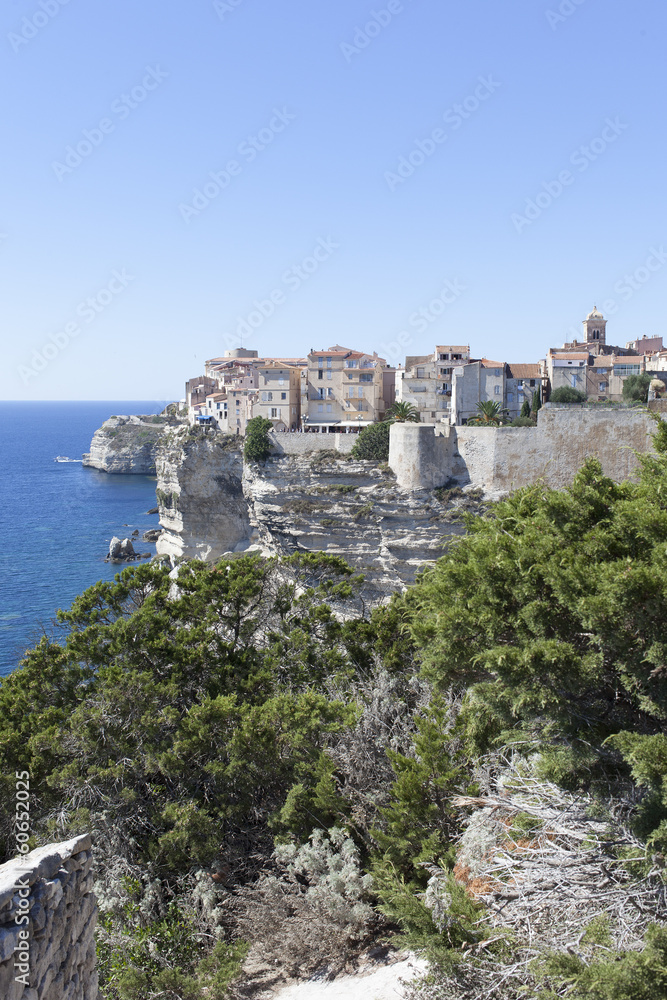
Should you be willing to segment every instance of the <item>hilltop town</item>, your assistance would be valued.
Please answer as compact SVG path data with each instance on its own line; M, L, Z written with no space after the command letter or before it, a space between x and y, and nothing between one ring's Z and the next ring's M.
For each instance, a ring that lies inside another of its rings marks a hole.
M548 400L557 389L574 389L582 402L617 403L624 399L623 386L626 378L647 373L667 385L667 354L661 337L644 336L621 347L607 343L607 320L595 307L583 322L583 336L559 347L550 347L545 358L536 362L511 362L472 357L470 345L439 345L428 355L406 357L404 366L392 367L383 357L339 345L309 352L306 358L259 357L258 351L238 347L206 362L204 374L189 379L184 390L190 423L214 425L226 434L243 435L249 419L260 416L271 421L275 432L354 434L371 424L383 420L394 403L403 402L415 407L421 422L462 426L479 413L479 403L495 403L507 422L518 419L527 404L532 411Z

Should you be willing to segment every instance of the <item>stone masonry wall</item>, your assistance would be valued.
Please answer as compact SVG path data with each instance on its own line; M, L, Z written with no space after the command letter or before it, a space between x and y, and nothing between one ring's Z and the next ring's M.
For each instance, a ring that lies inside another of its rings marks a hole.
M469 426L436 428L432 425L396 424L391 427L389 464L396 474L398 486L407 490L430 489L444 484L450 478L484 488L487 493L507 492L542 480L549 487L559 489L569 485L587 457L598 457L606 475L617 481L633 478L637 468L636 452L646 452L652 449L651 433L655 430L652 419L642 410L594 410L577 407L561 409L546 407L539 411L537 428L496 428Z
M42 847L0 866L0 997L4 1000L97 1000L98 994L94 935L98 909L92 888L90 835L84 835L64 843Z

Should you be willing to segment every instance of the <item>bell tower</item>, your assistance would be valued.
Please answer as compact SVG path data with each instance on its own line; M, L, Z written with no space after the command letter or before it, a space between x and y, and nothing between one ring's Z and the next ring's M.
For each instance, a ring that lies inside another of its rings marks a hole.
M604 346L606 343L606 327L607 321L595 307L588 315L583 322L584 328L584 340L586 344Z

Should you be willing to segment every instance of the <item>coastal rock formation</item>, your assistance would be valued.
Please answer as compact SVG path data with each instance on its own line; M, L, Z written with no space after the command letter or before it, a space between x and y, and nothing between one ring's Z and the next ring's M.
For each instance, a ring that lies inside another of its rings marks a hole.
M238 438L207 432L200 428L180 428L165 435L156 457L158 484L156 492L163 531L156 545L158 554L179 558L194 558L214 560L231 551L239 551L249 546L251 531L248 506L243 493L243 459Z
M114 536L111 540L105 562L130 562L144 558L150 558L150 553L140 553L136 552L130 539L126 538L121 541L118 537Z
M331 452L315 452L309 455L289 455L273 458L263 464L249 463L244 470L243 489L255 533L254 540L265 554L284 554L296 551L321 551L341 557L365 575L369 587L387 594L413 582L418 571L441 556L448 537L462 534L464 529L455 515L461 505L479 506L477 495L468 496L461 491L400 491L392 471L376 462L357 460Z
M90 452L83 455L83 465L110 473L139 474L150 475L155 473L155 454L157 445L169 425L167 418L160 416L136 416L114 416L104 422L103 426L95 432L91 443Z
M322 551L342 557L366 576L368 587L383 595L412 582L417 571L440 556L447 537L461 534L464 529L456 514L461 506L478 510L480 502L477 492L423 490L415 492L398 491L392 472L380 463L355 460L337 451L319 450L297 454L278 454L263 463L244 463L238 439L196 429L167 436L157 454L159 518L164 531L157 543L157 552L175 558L199 558L214 560L226 554L251 550L268 555L307 551Z

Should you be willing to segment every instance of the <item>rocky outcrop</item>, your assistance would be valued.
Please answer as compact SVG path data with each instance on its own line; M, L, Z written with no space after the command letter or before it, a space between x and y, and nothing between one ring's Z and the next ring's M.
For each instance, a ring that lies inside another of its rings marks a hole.
M135 551L132 541L128 537L122 540L115 536L111 540L108 553L104 561L113 563L130 562L146 558L150 558L151 552L141 553Z
M196 427L179 429L166 434L156 455L158 482L156 493L163 532L157 542L157 553L175 558L194 558L214 560L226 553L246 549L250 544L251 531L248 505L243 492L243 461L239 439Z
M89 452L83 455L83 465L111 473L139 474L150 475L155 474L155 456L158 443L169 426L168 418L160 416L112 416L94 434Z
M440 556L447 538L462 533L464 529L456 514L461 505L470 505L471 501L462 491L400 491L390 469L376 462L355 460L346 456L316 452L310 455L273 458L263 464L249 463L244 470L243 488L255 533L253 539L267 555L299 551L321 551L341 557L365 575L369 587L387 593L413 582L417 572Z
M258 551L268 555L318 550L342 557L366 576L368 588L386 594L412 582L417 571L440 556L447 538L461 534L464 529L457 516L462 506L477 510L479 502L476 492L425 490L410 492L399 490L390 469L376 462L358 461L338 451L317 449L310 452L276 455L264 463L244 463L237 439L199 429L174 435L157 452L159 521L165 531L157 543L157 552L176 558L201 558L212 560L233 552Z
M98 1000L98 978L96 970L95 931L98 907L92 889L90 836L85 835L64 843L42 847L0 866L0 996L5 1000Z

